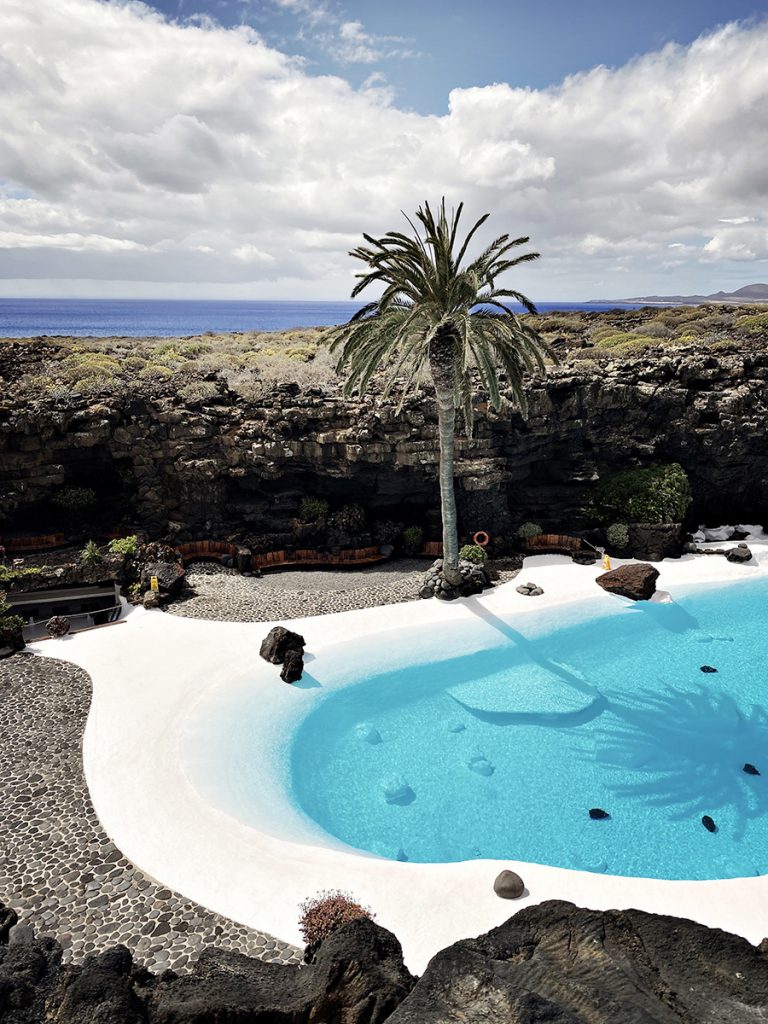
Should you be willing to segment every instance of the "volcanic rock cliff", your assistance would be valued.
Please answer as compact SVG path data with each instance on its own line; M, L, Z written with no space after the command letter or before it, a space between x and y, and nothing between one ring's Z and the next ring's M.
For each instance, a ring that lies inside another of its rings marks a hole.
M0 506L6 529L29 530L56 526L50 498L64 486L94 487L109 517L139 524L160 535L174 529L179 536L264 535L286 529L302 495L320 495L334 502L359 501L373 518L395 517L421 523L438 510L436 411L427 393L397 412L395 401L377 395L344 401L337 386L278 384L258 400L248 402L215 376L211 396L197 401L182 400L172 380L154 388L123 388L88 396L75 391L46 398L23 386L23 374L46 353L43 341L0 345L0 372L6 384L0 399ZM461 528L467 533L481 528L502 535L527 518L557 531L587 524L582 511L592 483L609 472L654 461L679 461L690 476L693 498L690 521L760 521L768 499L768 445L764 442L768 399L768 354L753 345L715 352L698 347L654 351L601 363L578 359L550 370L546 378L530 381L528 420L507 403L496 415L479 396L474 438L458 444L456 469Z

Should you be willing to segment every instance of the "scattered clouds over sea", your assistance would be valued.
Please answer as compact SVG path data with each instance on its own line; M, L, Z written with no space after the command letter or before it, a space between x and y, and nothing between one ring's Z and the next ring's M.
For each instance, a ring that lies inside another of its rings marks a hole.
M466 202L468 216L492 211L490 230L529 234L543 258L516 279L535 299L617 297L630 293L714 290L768 278L768 22L726 26L686 47L669 46L617 68L598 67L542 91L500 84L452 91L447 116L423 115L399 108L375 65L380 52L409 49L406 37L372 37L357 20L328 24L316 17L311 30L331 32L350 60L371 64L371 76L356 90L343 77L311 75L304 63L270 46L250 27L223 29L210 20L173 23L139 3L63 0L40 6L21 0L2 0L0 24L0 294L119 294L273 298L345 298L355 269L346 253L364 230L373 233L402 227L401 209L410 213L424 198ZM308 24L321 6L300 0L275 0L307 12Z

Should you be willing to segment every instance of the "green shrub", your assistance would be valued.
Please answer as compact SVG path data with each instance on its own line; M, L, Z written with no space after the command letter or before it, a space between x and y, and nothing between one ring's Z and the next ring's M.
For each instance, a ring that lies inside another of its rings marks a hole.
M484 548L477 544L467 544L462 547L459 552L459 559L469 561L478 564L482 564L486 562L487 558L487 554Z
M70 513L79 513L94 505L96 501L96 494L94 490L90 488L78 487L66 487L54 494L51 499L52 503L60 507Z
M312 496L306 496L301 499L299 510L299 518L302 523L313 523L326 520L329 510L329 503L324 499Z
M374 916L370 909L365 907L349 894L338 890L320 891L316 896L306 900L301 904L299 926L303 939L308 946L313 946L327 938L340 927L354 920L363 919L373 920Z
M768 311L750 316L742 317L737 321L736 326L741 329L745 330L747 334L755 336L763 336L768 337Z
M542 529L540 525L530 522L524 522L517 528L517 536L522 539L540 535L542 533Z
M659 523L682 522L692 499L687 475L679 464L672 463L643 468L626 470L611 475L597 485L590 504L590 511L600 522Z
M33 577L39 575L41 570L35 567L11 568L0 565L0 589L7 589L17 588L22 584L25 578Z
M114 539L109 543L108 550L112 554L127 556L132 557L136 555L138 544L138 539L137 535L130 535L123 538Z
M606 538L608 542L612 547L621 549L627 547L629 540L629 531L627 525L622 523L614 523L606 528Z
M156 362L148 362L139 372L138 377L145 381L154 382L162 382L173 376L173 370L162 363Z
M344 505L330 517L329 524L335 528L347 531L356 531L361 530L365 527L366 519L366 515L364 510L359 504L353 503L349 503Z
M179 390L179 396L185 401L189 403L206 401L218 396L218 389L216 385L213 381L208 381L194 380Z
M102 556L98 546L93 540L89 540L83 549L80 554L80 560L81 564L87 567L94 567L102 562Z
M5 599L6 594L0 590L0 648L9 647L13 650L22 650L25 645L22 634L24 622L21 616L9 614L10 608Z
M404 553L410 557L414 556L422 549L424 542L424 530L419 526L412 525L405 528L402 535L402 544Z

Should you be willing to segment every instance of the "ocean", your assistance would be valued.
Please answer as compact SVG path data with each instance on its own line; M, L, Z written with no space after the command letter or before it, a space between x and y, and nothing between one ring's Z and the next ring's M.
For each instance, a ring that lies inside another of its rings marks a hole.
M50 336L109 337L166 337L199 335L208 332L276 331L299 327L328 326L345 322L360 307L359 303L347 301L239 301L71 299L0 299L0 338L19 338ZM620 303L541 302L536 305L541 312L562 311L599 311L617 308L640 308L641 304Z

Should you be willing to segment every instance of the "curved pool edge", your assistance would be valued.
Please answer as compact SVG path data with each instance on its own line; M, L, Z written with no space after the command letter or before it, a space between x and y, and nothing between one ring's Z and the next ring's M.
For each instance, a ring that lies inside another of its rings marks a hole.
M217 912L299 944L298 904L321 888L349 889L376 912L378 922L398 935L409 967L420 974L433 953L459 939L489 930L526 905L555 897L595 909L632 907L689 918L759 941L765 932L763 903L768 897L768 876L714 881L668 881L597 874L505 860L436 864L401 863L328 847L282 839L242 824L206 802L187 776L178 752L179 728L194 702L248 667L266 696L299 703L302 691L281 684L275 668L258 659L259 642L272 623L242 624L192 620L139 609L129 615L124 626L34 645L39 653L75 662L90 673L95 691L84 738L85 771L94 806L105 829L124 854L147 874ZM479 611L527 617L536 611L575 601L616 602L594 585L598 567L581 567L555 555L526 560L526 567L546 589L543 598L522 598L509 583L483 597L456 604L422 602L293 620L314 653L349 639L414 625L467 621ZM669 591L679 584L752 579L768 574L768 544L751 542L761 564L744 568L719 559L696 557L660 563L659 587ZM520 872L530 894L517 901L502 901L492 892L493 879L504 866Z

